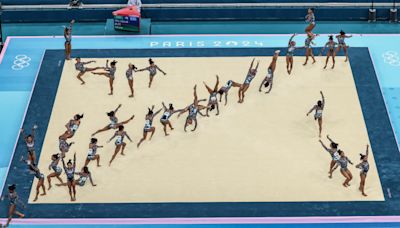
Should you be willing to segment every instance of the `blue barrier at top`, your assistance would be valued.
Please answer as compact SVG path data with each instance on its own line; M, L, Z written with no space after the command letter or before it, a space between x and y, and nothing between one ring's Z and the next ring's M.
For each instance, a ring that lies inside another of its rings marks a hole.
M315 3L338 2L351 2L349 3L372 2L369 0L142 0L142 3L147 4L175 3L274 3L278 2L283 3L290 3L295 2L300 3L304 2L311 3ZM46 4L68 4L70 0L3 0L1 4L8 5L19 5L26 4L24 5ZM83 3L88 4L123 4L127 2L127 0L82 0ZM375 2L391 2L393 1L387 0L375 0Z

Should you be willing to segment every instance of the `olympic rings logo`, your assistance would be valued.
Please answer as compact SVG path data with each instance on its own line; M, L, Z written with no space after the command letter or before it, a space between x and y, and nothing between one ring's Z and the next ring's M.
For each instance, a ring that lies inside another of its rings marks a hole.
M392 66L400 67L400 57L396 51L386 51L386 52L382 54L382 56L384 60L384 62Z
M30 64L31 58L26 55L22 54L20 55L15 56L13 64L14 64L11 68L16 71L21 70L29 66Z

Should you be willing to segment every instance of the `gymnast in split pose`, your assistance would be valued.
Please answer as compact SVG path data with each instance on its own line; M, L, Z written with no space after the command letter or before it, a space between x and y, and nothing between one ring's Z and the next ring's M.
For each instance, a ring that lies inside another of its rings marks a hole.
M292 71L293 67L293 59L294 53L296 49L302 48L304 47L296 47L296 42L292 39L298 34L294 33L289 40L288 45L286 56L286 65L288 74L290 75Z
M344 153L342 150L338 150L340 157L337 162L332 172L339 166L340 166L340 170L343 176L346 178L343 184L344 187L346 187L350 186L349 182L351 181L353 177L352 174L348 168L348 164L349 162L352 166L353 164Z
M16 185L14 184L8 186L8 193L7 197L9 201L9 205L8 216L7 221L4 227L8 227L12 219L14 214L18 216L20 218L24 218L25 216L24 214L17 210L17 206L23 208L24 210L26 206L24 204L20 199L16 191ZM4 201L4 197L5 196L1 197L1 201Z
M335 59L336 53L335 49L337 44L333 39L333 37L334 36L330 35L328 41L322 49L320 54L321 56L325 49L326 48L328 48L328 50L326 54L326 62L324 68L325 70L327 67L327 65L330 57L332 57L332 64L333 62L331 69L334 69L335 65Z
M115 145L116 147L109 164L110 167L113 160L114 160L117 154L121 151L121 155L125 155L124 152L125 146L126 148L126 143L124 142L124 138L127 137L131 143L132 141L128 134L124 131L124 127L125 126L121 125L118 127L118 131L116 131L114 135L110 138L108 142L111 142L112 140L112 139L116 138Z
M276 67L276 63L279 56L280 50L275 51L275 52L271 62L267 70L267 74L266 76L261 83L259 88L259 92L263 91L262 90L262 86L264 85L264 87L269 88L265 93L269 93L272 89L273 83L274 74Z
M152 84L152 82L156 74L157 74L157 70L161 72L165 75L167 74L157 66L151 58L148 60L150 65L151 66L138 70L138 72L145 71L149 71L149 82L148 87L150 88Z
M84 115L76 114L65 126L67 129L64 134L59 137L63 138L68 139L73 137L76 132L80 126L81 120L82 119Z
M208 118L208 112L211 111L216 108L217 113L215 114L218 115L219 115L219 108L217 96L218 93L219 77L220 76L216 75L216 83L213 89L211 89L204 81L203 83L205 86L209 94L209 98L206 111L206 115Z
M366 155L360 154L360 158L361 162L355 166L361 170L360 172L360 176L361 180L360 182L359 189L362 193L363 196L367 196L367 194L365 194L365 182L369 168L368 158L369 152L369 145L367 145L366 148Z
M151 109L149 108L148 107L148 112L145 117L145 123L143 131L143 135L142 139L138 142L137 147L139 147L143 141L145 141L148 133L151 133L149 140L151 140L155 132L155 127L151 124L153 124L153 120L155 116L156 116L160 113L162 109L160 109L154 113L154 104Z
M75 142L71 142L69 143L68 144L67 139L66 135L61 135L59 138L59 149L61 153L61 157L64 158L66 153L68 152L70 148L74 143Z
M319 141L324 149L329 153L332 159L330 163L329 172L329 178L332 178L332 175L333 169L340 157L338 151L338 144L332 140L329 136L330 135L327 135L327 139L330 141L330 145L329 149L320 139Z
M218 92L220 95L219 103L220 102L222 102L222 97L225 93L225 105L227 105L228 98L228 94L229 90L233 87L239 87L242 85L239 83L235 82L232 80L228 80L226 84L221 87L218 91Z
M316 61L314 57L312 46L313 45L315 45L316 44L312 41L319 35L316 35L312 33L308 33L305 41L306 55L306 59L304 64L303 64L304 66L307 65L308 60L311 55L312 60L313 60L312 64L314 64Z
M94 184L92 177L91 172L90 172L88 167L84 166L81 172L76 172L75 175L79 175L79 179L77 180L75 180L75 185L77 185L83 187L88 179L93 187L98 185Z
M318 121L319 129L319 137L321 137L322 129L322 125L323 121L322 116L325 105L325 101L324 96L322 91L320 91L320 92L322 99L322 100L317 101L317 104L313 106L310 111L306 114L308 116L311 112L315 111L314 118L314 119Z
M169 107L167 108L164 103L163 101L162 103L162 107L163 105L164 112L161 117L160 120L161 124L163 125L163 129L166 137L167 136L169 135L167 132L167 126L169 126L171 130L174 130L170 121L170 117L174 114L181 111L182 110L175 110L173 106L173 104L169 104Z
M243 103L244 101L245 93L248 89L252 80L254 79L257 73L257 70L259 65L259 61L258 61L256 66L254 69L253 66L255 59L253 58L246 77L244 82L240 87L238 93L239 98L238 103Z
M60 154L53 154L51 157L52 162L51 163L48 168L50 169L48 170L52 170L54 171L47 176L48 185L48 190L50 190L52 186L51 182L51 178L55 177L56 178L61 182L61 185L65 184L63 182L63 181L60 176L62 173L62 168L59 166L58 165L61 158Z
M76 189L74 177L75 173L76 165L76 153L75 153L73 158L73 162L71 159L65 164L64 158L61 158L64 170L67 177L67 180L66 185L68 186L70 198L71 198L71 201L75 201L76 199ZM57 186L63 186L66 184L57 184Z
M128 66L128 68L126 72L126 76L128 81L128 83L131 93L129 96L131 98L135 97L134 96L134 90L133 86L134 82L134 73L137 72L137 67L134 67L136 66L130 63Z
M94 70L101 69L101 67L89 68L84 66L91 63L95 63L97 61L94 61L82 62L80 57L78 57L74 60L76 60L75 67L76 70L79 71L78 76L77 74L77 78L80 82L81 80L81 85L85 84L85 82L82 78L83 75L87 72L96 71Z
M71 49L72 49L71 45L72 39L72 29L73 25L75 22L75 20L72 20L69 25L69 26L64 28L64 32L65 44L64 43L65 49L65 58L66 60L70 60L71 56Z
M113 85L115 77L115 73L117 69L116 68L117 61L113 60L110 64L110 66L107 64L109 64L109 60L106 60L106 67L102 68L106 71L104 72L92 72L92 74L105 76L106 77L109 79L110 93L107 95L113 95Z
M184 130L186 133L187 129L186 131L187 126L193 124L194 121L194 128L190 131L195 131L197 127L198 124L197 119L197 115L198 113L203 116L205 116L200 110L207 108L207 106L200 105L199 102L203 101L202 100L198 100L197 91L197 85L195 85L194 88L194 99L193 103L188 106L181 111L178 115L178 119L183 113L188 112L188 117L187 115L186 121L184 126Z
M97 143L98 142L97 138L91 138L89 146L88 154L86 159L85 162L85 167L91 162L89 161L96 160L97 164L97 167L100 167L100 155L97 154L97 149L99 148L103 148L103 146L98 146Z
M345 62L349 61L348 60L348 50L349 46L346 44L345 39L347 38L351 38L352 36L353 35L348 36L343 30L341 30L339 35L336 36L336 37L338 41L338 46L336 50L336 54L337 53L343 48L344 53L346 57Z
M135 116L136 115L132 115L128 120L122 122L118 122L118 117L117 119L116 114L119 109L122 105L120 103L117 108L113 111L108 112L107 115L108 116L110 120L110 124L101 129L97 130L96 132L91 135L94 136L99 133L105 131L107 131L111 129L116 129L120 126L124 125L130 122Z
M42 188L43 192L43 193L39 195L43 196L46 195L46 189L44 183L45 178L44 174L40 172L39 168L29 160L24 159L23 155L21 158L21 161L25 162L29 167L33 174L38 180L36 188L36 194L34 199L33 200L34 202L38 200L38 197L40 192L40 188Z
M314 12L314 8L309 8L307 12L307 15L305 17L307 23L308 23L310 24L306 27L305 31L307 34L313 32L311 31L315 28L316 24Z
M31 132L31 134L27 135L25 135L25 133L24 129L22 129L20 130L21 134L24 139L27 148L28 156L28 160L31 161L32 164L36 164L36 160L35 145L35 130L36 130L38 126L37 125L33 125Z

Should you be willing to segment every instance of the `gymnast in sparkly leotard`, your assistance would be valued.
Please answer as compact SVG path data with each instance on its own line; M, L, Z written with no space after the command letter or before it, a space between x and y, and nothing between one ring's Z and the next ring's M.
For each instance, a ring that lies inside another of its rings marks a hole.
M322 49L320 54L321 56L325 49L326 48L328 48L328 50L326 54L326 62L324 68L325 70L327 67L327 65L330 57L332 57L332 60L333 64L331 68L334 69L335 65L335 60L336 52L335 50L337 43L333 40L333 36L331 34L328 41Z
M12 219L14 214L18 216L20 218L24 218L25 216L24 214L17 210L17 206L20 207L25 208L25 206L21 200L20 200L18 195L16 191L16 185L14 184L8 186L8 193L7 197L9 201L9 205L8 216L7 221L4 227L8 227ZM1 197L1 201L5 201L4 200L5 196Z
M329 178L332 178L333 169L340 157L338 151L338 144L332 140L329 136L328 134L327 136L327 138L330 142L330 144L329 149L320 139L319 142L320 142L322 147L330 154L331 158L331 160L329 170Z
M257 63L256 67L254 69L253 66L255 59L253 59L250 66L243 84L241 84L238 94L239 98L238 103L243 103L244 101L245 93L248 89L252 80L254 79L257 73L258 68L259 64L259 60Z
M76 181L75 179L75 185L77 185L83 187L88 179L93 187L97 186L98 185L94 184L91 173L89 170L89 168L85 166L86 167L83 167L81 172L76 172L75 175L79 175L79 177Z
M109 124L103 128L98 130L94 133L93 132L92 137L101 132L107 131L111 129L116 129L120 126L124 125L130 122L136 116L134 115L133 115L128 119L122 122L118 122L118 117L117 119L116 114L119 109L122 105L120 103L117 108L114 110L107 113L108 118L109 116L110 123L111 124Z
M124 152L125 146L126 148L126 143L124 142L124 138L127 137L131 143L132 141L128 134L124 131L124 127L125 126L121 125L118 127L118 131L116 131L114 135L110 138L108 142L111 142L112 140L112 139L116 138L115 145L116 147L111 159L109 163L109 167L116 156L119 152L121 149L121 155L125 155Z
M91 63L95 63L97 61L94 61L82 62L80 57L78 57L74 60L76 60L75 67L76 70L79 71L78 76L77 74L77 78L80 82L81 80L81 85L85 84L85 82L82 78L83 75L87 72L93 71L102 68L100 67L91 68L87 67L84 66Z
M53 172L48 175L47 177L48 185L49 185L48 190L50 190L52 186L51 183L51 178L55 177L56 178L60 181L63 186L64 183L60 176L62 173L62 168L59 166L58 165L61 158L60 154L53 154L51 157L52 162L51 163L48 168L53 171Z
M150 65L151 66L138 70L138 72L145 71L149 71L149 82L148 87L150 88L152 84L154 78L157 73L157 71L161 71L165 76L167 74L157 66L151 58L148 60Z
M72 47L71 41L72 43L72 28L75 21L76 20L72 20L69 26L64 28L64 32L65 44L64 43L65 49L65 58L66 60L70 60L71 56L71 51Z
M368 158L369 152L369 145L367 145L366 148L366 155L360 154L360 158L361 162L360 163L356 165L356 168L360 169L360 182L359 189L362 193L363 196L367 196L367 194L365 192L365 182L369 168Z
M44 174L40 172L39 168L33 163L30 162L30 160L25 160L23 156L21 157L21 161L25 162L28 165L34 176L38 181L36 187L36 194L34 199L33 200L34 202L38 200L39 194L40 192L40 188L42 188L43 192L44 193L40 194L42 196L46 195L46 189L44 183L45 178Z
M353 177L352 174L348 168L348 164L354 165L353 164L344 153L342 150L338 150L340 157L337 161L337 163L333 169L334 170L339 166L340 166L340 170L343 176L346 178L343 184L344 187L346 187L350 186L349 182L351 181Z
M97 167L100 167L100 155L96 153L98 148L103 148L103 146L96 145L98 141L97 138L91 138L89 146L88 153L87 157L85 161L85 165L83 166L88 166L88 165L92 160L96 160L97 164Z
M76 200L76 189L74 177L75 173L76 165L76 154L74 154L73 160L74 161L70 160L65 165L64 158L61 158L65 174L66 174L67 178L67 180L66 185L68 186L70 198L72 202ZM66 184L61 184L63 185L56 185L58 186L62 186Z
M162 107L163 105L164 112L161 117L160 120L161 124L163 125L163 129L166 137L167 136L169 135L167 132L167 126L169 126L172 131L174 128L172 126L170 119L171 116L176 113L182 111L180 110L175 110L173 106L173 104L169 104L169 107L167 108L164 103L163 101L162 103Z
M293 58L295 50L300 48L301 47L296 47L296 42L292 39L297 35L296 33L292 35L288 42L288 46L286 56L286 66L288 74L290 75L292 71L293 67ZM302 46L301 48L303 48Z
M314 8L309 8L307 12L307 15L305 17L307 23L308 23L310 24L306 27L305 32L307 33L311 33L314 28L315 28L316 24L316 22L314 12Z
M225 85L222 86L218 91L218 92L220 96L219 102L222 102L222 95L226 94L225 95L225 105L227 105L228 97L229 90L233 87L239 87L242 85L239 83L235 82L232 80L228 80Z
M68 139L73 137L77 131L80 125L82 119L84 115L76 114L65 126L67 129L64 134L59 137L59 138Z
M131 98L135 97L134 96L134 90L133 86L134 80L134 75L136 71L137 73L137 69L134 64L130 64L129 63L128 68L126 72L126 76L128 81L128 83L131 93L129 96Z
M322 115L325 105L325 101L324 96L321 90L320 92L322 99L323 100L319 100L316 105L314 105L312 109L306 114L308 116L311 112L315 111L314 118L314 119L318 121L319 129L319 137L321 137L322 129L322 124L323 122Z
M336 50L336 54L337 53L343 48L344 53L346 57L345 62L349 61L348 60L348 50L349 46L346 44L345 40L346 38L350 38L353 36L351 35L349 36L342 30L339 35L336 36L336 37L338 41L338 46Z
M312 63L314 64L316 61L314 57L312 45L314 45L316 44L312 41L319 35L312 34L314 33L311 33L307 34L307 37L305 41L305 46L304 46L306 49L306 56L305 63L302 65L307 65L310 55L313 61Z
M115 78L115 74L117 69L116 67L117 61L113 60L110 64L110 66L107 64L109 64L109 60L106 60L106 67L102 68L106 71L104 72L92 72L92 74L105 76L106 77L109 79L110 93L107 95L113 95L113 91L114 91L113 85Z
M206 116L210 116L208 114L208 112L214 110L212 109L216 109L216 115L219 115L219 108L217 96L218 92L219 78L217 74L216 76L216 83L213 89L211 88L204 82L203 83L205 86L209 94L209 100L207 106L208 106L206 110Z
M22 137L23 137L26 144L28 155L28 160L30 160L32 164L36 164L36 160L35 145L35 130L37 129L37 125L33 125L31 132L31 134L27 135L25 135L25 133L24 129L22 129L20 130Z
M153 125L153 121L154 117L158 115L162 110L162 109L157 110L159 111L154 112L154 104L151 109L149 108L148 107L148 112L145 117L145 123L143 131L143 135L142 139L138 142L137 147L139 147L143 141L145 141L148 133L151 133L149 140L151 140L154 134L156 129Z
M197 85L195 85L193 89L194 91L194 99L193 103L188 106L181 111L178 115L178 119L183 113L188 112L188 115L185 122L184 129L185 133L187 131L186 129L188 125L192 125L194 121L194 128L190 131L195 131L197 127L198 123L197 118L197 114L199 114L203 116L206 116L200 111L203 109L207 108L207 106L200 105L199 102L204 101L202 100L198 100L197 91Z
M270 93L271 89L272 90L274 74L276 68L276 64L280 51L281 50L277 50L274 55L270 64L267 70L267 74L261 83L259 87L259 92L263 91L262 90L262 87L269 88L265 93Z

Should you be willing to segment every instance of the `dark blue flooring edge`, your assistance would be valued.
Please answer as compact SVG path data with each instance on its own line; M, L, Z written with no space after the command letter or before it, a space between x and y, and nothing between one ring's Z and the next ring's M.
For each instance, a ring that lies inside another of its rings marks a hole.
M287 202L283 203L275 202L265 203L261 202L247 203L141 203L107 204L100 203L92 204L29 204L26 213L27 217L38 218L90 218L105 217L116 218L135 217L139 218L160 217L253 217L290 216L329 216L394 215L400 214L400 203L398 199L400 184L397 178L400 174L400 156L385 107L383 99L367 48L351 48L349 54L351 66L368 132L381 180L386 200L381 202ZM63 61L64 53L60 50L48 50L45 54L33 95L24 124L24 128L29 128L36 122L40 127L37 132L36 142L38 157L42 145L54 102L59 81L63 66L56 67L59 61ZM74 50L73 55L86 58L149 57L185 57L230 56L271 56L275 49L269 48L243 48L205 49L142 49L138 50L128 49L106 50ZM25 144L20 139L11 167L6 184L17 183L19 195L26 202L30 192L33 177L27 174L25 166L17 160L25 153ZM2 202L0 206L0 214L6 214L8 203ZM392 199L386 195L386 188L391 188ZM299 51L296 55L304 55L304 51ZM317 47L315 52L319 51Z

